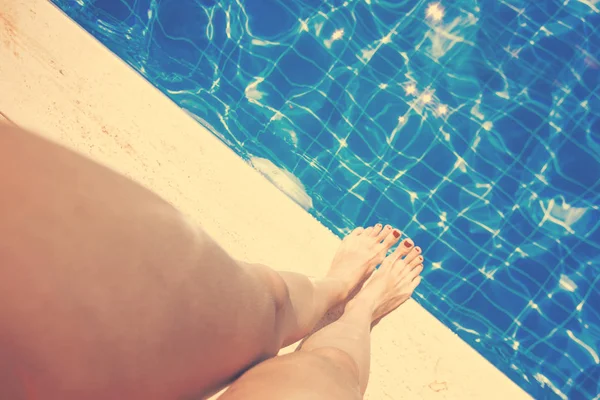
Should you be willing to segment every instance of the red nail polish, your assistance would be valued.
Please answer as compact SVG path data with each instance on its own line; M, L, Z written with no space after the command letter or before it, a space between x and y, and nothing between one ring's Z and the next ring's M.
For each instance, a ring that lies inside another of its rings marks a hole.
M395 238L398 238L400 235L401 234L397 231L393 231L393 234Z
M420 253L421 250L418 246L415 250L418 252L416 253Z
M405 240L404 242L404 246L408 248L412 246L412 245L409 240Z

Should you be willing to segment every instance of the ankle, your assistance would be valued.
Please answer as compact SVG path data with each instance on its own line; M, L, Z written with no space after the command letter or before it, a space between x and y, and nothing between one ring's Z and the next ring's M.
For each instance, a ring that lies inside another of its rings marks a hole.
M346 306L345 312L368 314L369 318L372 319L376 309L376 302L371 298L367 296L361 296L360 294L350 300Z
M341 280L336 278L326 277L314 283L316 287L320 287L320 290L325 291L329 296L333 305L337 305L347 299L350 291L349 285Z

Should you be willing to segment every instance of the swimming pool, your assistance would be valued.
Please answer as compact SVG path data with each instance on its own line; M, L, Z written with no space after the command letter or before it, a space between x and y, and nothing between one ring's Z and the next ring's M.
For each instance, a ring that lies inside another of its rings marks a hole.
M599 249L600 101L598 88L600 72L600 0L523 1L295 1L55 0L57 5L219 137L333 231L342 235L355 226L383 221L401 227L424 247L429 264L416 299L534 397L593 398L598 395L600 331Z

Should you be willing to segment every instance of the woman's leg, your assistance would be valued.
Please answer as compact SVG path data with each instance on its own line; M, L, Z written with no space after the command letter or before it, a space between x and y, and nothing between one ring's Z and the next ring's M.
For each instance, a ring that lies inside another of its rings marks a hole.
M275 286L277 290L282 292L276 296L283 300L282 308L281 333L282 345L286 346L295 342L308 335L319 321L329 309L345 300L353 289L371 274L374 269L384 258L388 250L399 241L401 233L387 225L383 227L379 224L365 229L358 228L345 238L336 253L330 269L325 278L315 279L294 272L278 271L275 280L279 282ZM241 262L242 267L261 270L266 274L273 274L273 270L261 264L250 264ZM404 248L408 250L412 246L412 242L407 241Z
M305 341L300 351L266 361L251 369L243 375L221 396L220 400L243 399L316 399L361 399L366 389L369 375L370 353L370 331L373 324L408 299L420 282L423 258L418 247L409 251L402 246L385 259L380 269L375 272L362 290L348 304L342 318L317 332ZM407 253L403 259L398 258Z
M11 354L0 369L0 387L17 375L28 393L42 392L47 399L82 398L173 398L196 393L205 394L225 383L259 361L276 354L281 346L304 336L332 305L342 300L355 285L369 275L399 237L399 232L377 227L356 231L343 241L326 278L315 281L294 273L277 273L268 268L237 263L203 231L190 225L176 209L143 187L79 155L22 130L0 124L0 354Z

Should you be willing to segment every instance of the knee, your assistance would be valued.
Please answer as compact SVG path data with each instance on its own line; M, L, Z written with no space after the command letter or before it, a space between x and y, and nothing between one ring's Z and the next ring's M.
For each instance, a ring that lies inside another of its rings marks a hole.
M359 382L360 376L360 370L357 363L349 354L344 351L334 347L323 347L309 351L312 353L322 358L324 362L331 364L337 369L343 372L350 377L353 382Z
M265 284L274 304L279 321L283 317L282 313L284 313L286 308L290 301L288 286L280 274L276 271L262 264L248 264L258 271L262 278L262 282Z
M274 307L275 317L275 323L274 327L277 346L277 352L284 345L285 339L285 327L290 317L291 307L289 288L284 280L279 273L267 267L266 266L264 271L267 278L267 284Z
M284 331L283 327L286 320L289 316L290 298L288 286L279 273L264 265L237 261L240 266L248 272L249 278L255 280L258 288L260 288L261 298L266 306L260 309L262 312L266 312L269 316L268 320L272 322L262 324L266 330L262 338L269 349L268 354L271 356L276 355L283 344L284 340Z

